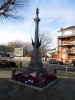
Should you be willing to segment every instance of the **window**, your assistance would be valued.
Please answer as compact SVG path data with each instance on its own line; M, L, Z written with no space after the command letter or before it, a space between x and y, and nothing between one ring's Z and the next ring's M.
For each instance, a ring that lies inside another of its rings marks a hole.
M75 34L75 30L72 30L72 34Z
M75 37L70 37L70 42L73 42L74 38Z
M66 50L66 48L64 47L62 47L62 51L65 52Z

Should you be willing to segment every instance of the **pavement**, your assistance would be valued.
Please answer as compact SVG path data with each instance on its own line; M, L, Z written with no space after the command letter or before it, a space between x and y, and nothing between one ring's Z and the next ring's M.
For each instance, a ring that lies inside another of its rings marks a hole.
M57 82L51 87L44 91L43 92L39 91L23 86L9 81L9 80L11 77L11 72L12 74L11 70L1 70L0 68L0 100L10 100L8 99L13 100L75 100L75 78L63 77L64 78L60 77L60 78L58 82Z

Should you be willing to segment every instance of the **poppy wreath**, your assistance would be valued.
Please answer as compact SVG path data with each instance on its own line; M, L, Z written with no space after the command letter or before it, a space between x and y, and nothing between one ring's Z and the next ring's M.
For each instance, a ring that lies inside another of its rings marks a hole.
M25 78L25 77L24 73L20 73L22 72L18 73L15 75L15 80L19 81L24 82Z
M43 81L44 85L47 84L47 83L52 81L56 79L56 75L55 77L54 74L50 73L45 73L43 76Z
M28 75L28 79L27 82L28 84L32 84L35 85L36 84L38 80L37 76L33 77L32 75Z
M38 76L37 75L35 76L31 75L33 74L28 74L21 72L20 72L16 74L13 79L17 81L24 82L22 83L33 85L37 85L38 83ZM43 73L43 81L42 79L43 85L45 85L54 80L57 78L54 74L46 72L47 73Z
M19 72L19 73L16 74L13 79L15 79L17 81L24 82L22 83L35 84L36 83L38 79L37 80L37 76L35 77L32 76L32 75Z

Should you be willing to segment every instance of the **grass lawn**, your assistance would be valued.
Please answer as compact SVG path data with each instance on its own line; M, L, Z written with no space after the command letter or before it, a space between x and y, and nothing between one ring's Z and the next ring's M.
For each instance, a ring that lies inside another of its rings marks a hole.
M32 89L24 86L13 83L8 80L10 79L6 79L0 78L0 100L10 100L8 99L13 100L75 100L75 94L74 96L75 92L75 80L73 79L64 79L62 78L56 83L51 87L44 91L43 92Z

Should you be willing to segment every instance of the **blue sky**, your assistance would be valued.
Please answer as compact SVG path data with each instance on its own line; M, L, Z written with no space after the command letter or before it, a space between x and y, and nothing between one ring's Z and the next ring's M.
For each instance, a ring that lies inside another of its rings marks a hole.
M64 28L68 26L75 25L75 0L28 0L30 1L27 7L25 8L27 9L22 9L20 14L22 18L18 20L13 20L9 19L8 21L8 19L6 20L1 18L0 21L0 44L6 43L9 42L16 40L29 41L31 41L31 37L34 37L35 29L35 24L33 18L35 18L36 15L35 14L36 8L38 7L40 11L39 12L39 16L41 20L39 24L40 24L39 27L40 27L39 30L40 32L38 33L41 33L45 31L49 31L48 33L51 37L53 41L53 45L51 46L56 47L57 45L57 31L62 27Z

